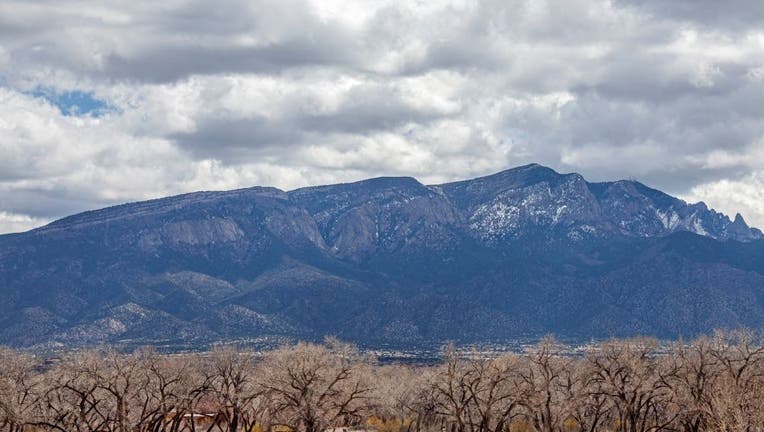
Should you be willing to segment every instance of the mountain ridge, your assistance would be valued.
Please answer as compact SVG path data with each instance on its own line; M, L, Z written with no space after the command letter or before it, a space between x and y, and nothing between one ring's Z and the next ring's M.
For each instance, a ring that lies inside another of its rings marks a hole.
M733 220L701 203L691 204L634 181L588 183L579 173L560 174L550 168L532 164L473 179L428 186L411 177L381 177L348 183L283 190L263 186L218 192L205 191L116 206L71 216L25 233L0 236L0 293L7 299L0 307L0 343L22 346L50 347L106 343L195 344L230 339L317 338L330 333L364 343L415 344L452 339L466 341L501 340L553 332L565 336L588 337L644 333L672 337L709 331L716 327L757 326L764 323L764 239L738 215Z
M695 203L689 203L660 191L635 180L619 180L607 182L587 182L579 173L569 173L561 174L550 168L536 163L525 165L470 179L430 185L425 185L412 176L384 176L337 184L299 187L290 191L268 186L257 186L221 191L199 191L141 201L131 202L83 212L56 220L46 225L30 230L32 232L37 232L66 227L66 223L91 215L98 215L122 209L149 206L153 204L166 204L175 201L187 201L193 198L204 197L219 199L229 196L252 194L280 197L287 199L292 195L314 190L349 187L359 187L376 184L384 188L396 182L405 182L411 185L436 192L445 189L453 189L464 184L473 184L529 171L535 173L531 177L531 181L523 184L514 184L515 187L528 186L545 181L559 181L566 178L573 178L584 182L593 194L600 195L607 189L619 185L628 185L655 195L674 204L683 205L703 211L712 211L725 221L721 222L726 226L737 224L744 230L748 228L751 232L732 239L743 241L764 238L761 231L757 228L748 226L743 217L738 212L732 220L728 216L711 209L702 201ZM703 236L709 234L690 230ZM0 237L17 234L22 233L9 233Z

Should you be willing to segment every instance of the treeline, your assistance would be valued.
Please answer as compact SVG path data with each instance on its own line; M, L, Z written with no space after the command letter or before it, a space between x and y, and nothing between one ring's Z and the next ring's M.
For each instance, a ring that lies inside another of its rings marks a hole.
M270 430L316 432L343 426L386 432L644 431L758 431L764 424L764 349L751 332L731 332L662 348L651 339L613 340L588 347L575 356L549 338L523 353L486 358L445 349L442 363L432 366L380 365L351 346L331 339L322 345L299 344L258 355L254 352L222 349L203 354L159 355L147 349L124 355L108 350L74 353L49 364L30 354L6 349L0 351L0 429L10 432L34 431L195 432L199 431L266 432Z

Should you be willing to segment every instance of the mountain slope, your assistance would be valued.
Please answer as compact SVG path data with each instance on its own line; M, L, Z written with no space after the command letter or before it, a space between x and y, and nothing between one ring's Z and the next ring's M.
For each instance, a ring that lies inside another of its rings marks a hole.
M550 332L572 337L647 334L671 337L708 331L716 327L761 326L764 320L764 242L761 231L748 227L739 215L733 220L701 204L690 204L633 181L588 183L579 174L562 174L538 165L528 165L477 179L428 187L411 178L376 178L355 183L304 188L289 192L261 187L225 192L202 192L108 208L68 217L27 233L0 236L0 343L22 346L46 346L109 343L195 344L225 339L318 338L327 333L367 343L420 344L450 339L472 342L507 339Z

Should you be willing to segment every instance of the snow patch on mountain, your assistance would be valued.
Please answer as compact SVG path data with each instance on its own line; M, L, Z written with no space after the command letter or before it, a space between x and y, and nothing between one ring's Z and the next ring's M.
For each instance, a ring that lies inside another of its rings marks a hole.
M517 229L520 216L520 208L514 205L510 205L502 202L495 202L479 206L470 218L470 229L481 237L487 239L511 233Z
M655 209L656 215L661 222L664 228L668 230L672 230L676 229L679 225L681 221L679 216L676 211L672 209L665 211L659 209Z
M708 232L705 230L700 219L695 219L692 224L691 231L699 235L706 236L710 236Z

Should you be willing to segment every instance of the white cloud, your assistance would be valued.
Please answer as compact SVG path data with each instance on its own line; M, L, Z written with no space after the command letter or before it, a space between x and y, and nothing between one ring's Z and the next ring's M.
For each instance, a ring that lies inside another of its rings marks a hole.
M714 208L731 215L738 213L744 216L748 224L760 228L764 228L764 171L755 171L738 180L723 180L699 185L692 188L689 194L685 195L684 198L691 201L698 201L702 200Z
M5 212L0 212L0 234L23 232L46 224L51 221L45 219L35 218L25 215L14 214Z

